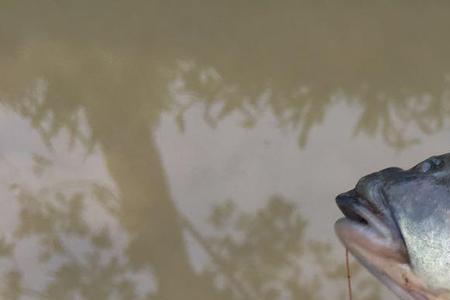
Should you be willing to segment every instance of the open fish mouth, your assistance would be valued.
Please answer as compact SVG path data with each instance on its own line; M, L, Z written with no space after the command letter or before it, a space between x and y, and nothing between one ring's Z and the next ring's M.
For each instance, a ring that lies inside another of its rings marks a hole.
M399 297L404 300L422 300L433 299L433 296L426 292L422 283L412 271L405 243L389 208L385 203L381 189L375 186L368 189L364 193L360 193L355 189L336 196L336 203L345 216L335 223L335 230L338 237L345 246L356 258L362 264L376 277Z
M408 264L409 260L405 245L400 232L389 210L384 204L382 199L370 199L358 193L355 189L337 196L336 201L338 206L346 217L337 221L336 226L337 233L340 238L344 237L343 242L360 242L359 247L363 247L368 249L380 256ZM380 192L376 194L372 193L371 196L379 198L383 197ZM345 229L343 233L341 229Z

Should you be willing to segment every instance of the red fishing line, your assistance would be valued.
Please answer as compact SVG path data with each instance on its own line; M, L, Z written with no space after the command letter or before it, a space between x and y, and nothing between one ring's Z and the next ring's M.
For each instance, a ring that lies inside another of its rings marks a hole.
M346 259L346 266L347 276L348 290L349 300L352 300L352 296L351 279L351 275L350 271L349 260L348 249L346 249L346 255L345 253Z

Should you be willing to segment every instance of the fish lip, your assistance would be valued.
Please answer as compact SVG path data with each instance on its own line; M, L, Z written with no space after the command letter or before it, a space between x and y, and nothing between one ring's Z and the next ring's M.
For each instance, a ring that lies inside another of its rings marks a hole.
M372 185L367 189L361 192L356 188L341 194L336 197L336 202L339 208L345 217L362 225L370 226L383 236L392 240L401 241L406 248L405 243L398 225L393 216L392 211L385 200L386 196L379 182Z
M401 254L402 251L391 252L392 255L377 255L380 253L373 250L378 246L371 243L370 239L365 238L366 234L378 234L371 230L369 226L350 219L346 217L336 220L335 227L336 234L344 245L363 266L383 284L387 287L402 300L427 300L436 299L436 296L427 292L421 281L415 275L410 268L406 260L405 256ZM400 254L397 258L395 253ZM356 239L354 232L351 231L356 231Z
M396 227L387 222L378 215L374 213L369 209L359 204L355 204L353 209L351 218L347 216L336 221L335 226L335 230L342 243L354 254L352 250L356 246L365 249L375 255L401 263L405 264L409 263L409 256L406 250L406 245L403 238L399 237Z

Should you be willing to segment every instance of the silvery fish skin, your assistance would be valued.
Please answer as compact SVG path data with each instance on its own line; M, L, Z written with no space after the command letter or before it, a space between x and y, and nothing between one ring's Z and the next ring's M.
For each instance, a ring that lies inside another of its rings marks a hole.
M377 278L403 300L425 300L450 299L450 153L431 157L408 170L397 168L388 168L361 178L354 189L336 196L337 205L346 216L335 223L336 234L347 249Z

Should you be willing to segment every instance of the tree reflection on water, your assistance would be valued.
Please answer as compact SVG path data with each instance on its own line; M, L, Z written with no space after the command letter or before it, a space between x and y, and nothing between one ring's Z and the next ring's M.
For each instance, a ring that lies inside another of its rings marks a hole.
M417 137L408 135L408 128L415 127L428 134L440 130L450 114L448 81L450 40L445 37L450 20L445 13L450 4L442 2L425 8L419 1L405 2L377 1L357 5L351 1L331 3L327 1L289 1L284 5L268 1L205 2L133 1L111 7L103 1L46 2L24 4L19 1L4 1L0 14L0 103L28 120L49 147L61 129L70 133L71 144L82 143L88 153L98 148L118 192L109 192L95 183L30 190L17 183L14 187L20 207L20 221L14 232L14 240L2 240L0 253L10 264L4 274L4 298L19 299L23 296L46 299L141 299L318 299L323 281L343 281L342 267L329 260L330 246L305 240L304 233L306 224L298 209L280 196L271 198L266 207L253 213L242 213L226 203L212 211L211 223L217 234L212 236L202 235L180 213L173 202L154 136L161 114L170 112L182 130L185 111L199 102L205 109L204 121L213 127L232 113L241 113L244 127L256 123L262 110L271 110L281 126L299 128L299 145L307 145L309 131L324 119L329 108L340 101L359 108L361 113L355 126L355 133L380 134L389 145L401 149L417 141ZM43 291L22 285L23 274L15 260L15 246L29 238L40 241L40 249L35 253L48 270L49 281ZM113 229L91 227L82 216L95 204L105 211L127 239L116 254ZM191 264L183 234L187 230L209 255L211 263L203 273L195 272ZM314 257L321 276L310 279L301 267L306 258ZM366 299L380 299L379 291L361 278L359 290ZM156 290L138 293L136 276L153 278ZM82 250L69 243L70 238L77 240Z
M120 213L117 209L120 201L113 193L103 186L87 182L68 182L54 186L44 187L35 192L19 184L11 185L20 206L19 221L14 231L14 237L11 241L1 240L1 260L9 262L9 267L2 271L2 295L7 299L20 299L24 296L39 299L119 299L165 299L164 291L158 289L148 289L149 285L161 284L154 264L135 265L132 261L136 259L129 250L133 240L129 239L124 244L117 239L118 231L122 234L124 229L117 223ZM214 233L202 234L185 218L180 217L181 228L191 235L208 255L208 263L202 272L185 273L182 279L197 283L199 295L216 299L322 299L320 289L326 280L343 280L343 265L330 261L331 247L323 242L306 241L305 236L306 223L297 207L280 196L273 196L263 208L251 213L239 212L232 201L226 201L212 210L209 221ZM44 287L38 290L29 287L24 280L25 275L18 264L18 248L32 238L31 263L38 263L40 277L46 279ZM358 281L359 299L380 299L379 290L371 281ZM306 260L314 261L314 256L321 275L307 276L303 266ZM89 218L92 212L109 216L102 224ZM197 299L192 286L185 290L183 299ZM352 267L356 276L360 268L355 263ZM173 289L182 288L174 284ZM173 273L173 278L181 275ZM149 245L151 250L156 245Z

